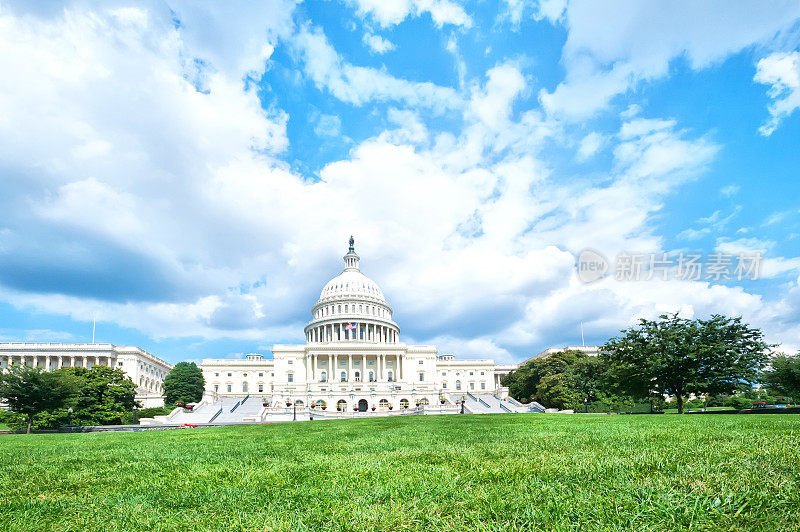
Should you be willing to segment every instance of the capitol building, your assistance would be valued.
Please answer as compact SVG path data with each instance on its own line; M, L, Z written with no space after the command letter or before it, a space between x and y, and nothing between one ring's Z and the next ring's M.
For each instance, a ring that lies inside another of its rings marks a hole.
M403 342L399 325L393 319L393 311L378 284L362 273L352 236L347 254L343 258L345 268L322 288L319 298L311 309L311 319L304 328L306 343L298 345L273 345L271 360L257 354L247 355L245 359L204 359L201 365L208 394L213 398L259 396L265 403L294 405L298 407L317 406L332 411L384 411L431 405L453 405L468 394L507 397L507 390L501 387L501 378L515 369L517 365L497 365L493 360L457 359L452 354L440 354L433 345L410 345Z

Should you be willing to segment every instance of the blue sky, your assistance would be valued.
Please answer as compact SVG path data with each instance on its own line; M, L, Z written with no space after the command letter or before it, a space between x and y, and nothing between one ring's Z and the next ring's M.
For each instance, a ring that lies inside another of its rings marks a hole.
M0 0L0 288L0 341L88 341L96 318L97 340L142 347L172 362L263 352L274 343L298 343L322 285L341 270L347 237L355 235L363 271L382 286L407 342L436 344L444 352L516 362L553 345L575 344L582 324L587 343L601 343L638 319L676 310L689 317L741 315L789 352L800 348L800 186L797 174L800 129L800 9L796 2L623 2L392 0L225 2L81 0L33 4ZM678 279L673 268L666 279L619 280L612 274L587 285L576 276L576 257L583 249L595 249L612 263L624 252L642 257L688 254L762 257L757 279Z

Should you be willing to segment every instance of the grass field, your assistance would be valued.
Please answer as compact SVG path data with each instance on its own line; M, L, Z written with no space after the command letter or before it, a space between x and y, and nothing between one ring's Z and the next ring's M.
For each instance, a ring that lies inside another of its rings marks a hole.
M521 415L420 416L134 433L0 436L0 530L448 530L787 530L800 528L800 415L677 416Z

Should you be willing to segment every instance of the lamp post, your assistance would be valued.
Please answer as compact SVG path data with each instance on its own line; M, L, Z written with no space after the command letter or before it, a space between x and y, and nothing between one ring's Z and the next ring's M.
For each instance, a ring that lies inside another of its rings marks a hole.
M69 407L67 411L68 413L68 426L70 427L72 426L71 417L73 412L73 408ZM136 411L136 407L134 405L134 425L135 423Z
M589 414L588 413L588 398L587 396L584 400L585 408L585 413Z
M287 401L286 406L288 407L293 407L293 421L296 421L296 403Z

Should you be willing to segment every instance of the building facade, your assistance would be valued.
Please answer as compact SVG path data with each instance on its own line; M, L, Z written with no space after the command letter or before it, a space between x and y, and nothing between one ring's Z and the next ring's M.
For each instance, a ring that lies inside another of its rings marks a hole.
M303 406L314 404L337 410L397 409L412 405L452 404L467 394L505 394L499 379L515 369L516 365L497 366L492 360L461 360L447 354L439 355L435 346L405 344L401 339L400 329L393 319L393 311L379 286L360 271L359 259L351 236L349 249L344 258L344 270L325 285L311 311L312 317L305 328L306 343L301 345L273 345L271 360L254 353L241 360L205 359L201 365L208 393L218 397L261 396L265 402L285 402Z
M27 365L33 367L39 367L47 371L68 367L82 367L89 368L97 365L117 368L123 370L136 386L136 399L145 407L163 406L163 380L174 366L137 347L119 346L103 343L0 343L0 370L5 371L10 365Z

